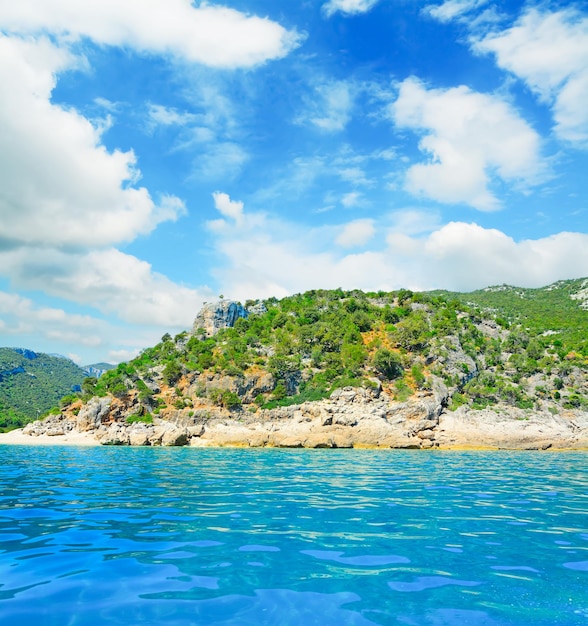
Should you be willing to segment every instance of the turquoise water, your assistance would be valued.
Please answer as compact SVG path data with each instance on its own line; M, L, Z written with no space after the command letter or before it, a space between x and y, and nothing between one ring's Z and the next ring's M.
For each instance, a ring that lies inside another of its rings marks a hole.
M209 625L474 625L588 625L588 454L582 453L228 450L0 446L0 622L1 626L122 624Z

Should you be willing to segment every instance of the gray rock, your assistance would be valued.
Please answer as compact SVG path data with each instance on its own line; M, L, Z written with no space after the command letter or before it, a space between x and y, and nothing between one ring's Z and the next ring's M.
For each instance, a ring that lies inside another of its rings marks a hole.
M197 333L200 329L204 329L206 336L212 336L217 333L220 329L233 327L238 318L247 318L249 313L240 303L228 300L221 300L214 303L205 303L195 319L193 325L193 333Z
M108 428L99 430L96 437L102 445L130 445L130 438L128 429L124 425L115 423L110 425Z
M84 432L98 428L102 423L104 418L108 416L111 402L111 397L105 397L101 398L95 397L82 407L77 417L77 430L80 432Z

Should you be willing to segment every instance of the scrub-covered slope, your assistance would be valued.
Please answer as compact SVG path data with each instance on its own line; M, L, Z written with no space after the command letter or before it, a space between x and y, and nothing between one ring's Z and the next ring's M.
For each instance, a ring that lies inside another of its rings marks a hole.
M349 422L369 412L365 405L376 406L388 425L399 416L431 419L435 422L403 429L409 439L427 430L426 440L435 444L439 415L493 409L524 419L528 413L548 417L583 415L588 407L587 344L588 316L581 294L586 284L579 281L571 289L554 286L532 292L549 294L543 299L512 296L514 288L494 288L474 294L414 293L408 291L368 293L318 290L278 300L239 303L223 302L206 306L190 332L164 336L159 344L144 351L138 358L105 374L96 384L86 384L82 399L71 398L70 410L62 417L71 425L83 420L82 428L95 428L106 442L129 443L129 430L163 428L174 423L183 432L182 442L198 438L220 420L250 425L291 416L303 406L321 411L332 403L357 405ZM297 419L313 421L303 410ZM161 443L155 435L142 443ZM507 303L500 299L510 292Z
M0 430L18 427L37 418L56 405L62 397L81 385L85 375L84 370L68 359L36 352L28 349L14 348L0 348Z

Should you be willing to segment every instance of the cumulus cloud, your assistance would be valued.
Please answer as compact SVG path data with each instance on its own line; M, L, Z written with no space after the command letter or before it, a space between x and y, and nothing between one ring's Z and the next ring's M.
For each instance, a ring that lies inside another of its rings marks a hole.
M369 219L359 219L348 223L344 226L335 241L338 245L345 248L358 247L365 245L376 233L373 220Z
M215 207L224 217L228 217L235 221L240 221L243 216L243 209L244 205L242 201L232 201L227 193L219 192L214 192L213 196Z
M493 176L509 182L531 184L541 172L539 156L540 146L539 136L516 112L509 104L496 96L474 92L465 86L447 89L430 89L415 78L408 78L400 84L397 100L389 107L390 115L398 128L411 130L421 135L419 149L430 156L427 162L414 165L407 170L405 188L412 193L426 196L443 203L465 203L480 210L494 210L500 208L500 203L490 190Z
M271 59L283 57L301 41L299 35L266 18L251 16L229 8L204 4L195 7L188 0L152 0L146 3L141 0L128 0L123 3L113 0L85 0L82 4L76 0L21 0L0 5L0 23L6 30L21 34L48 32L70 38L88 38L99 44L131 47L140 52L173 55L191 62L201 63L214 67L250 67Z
M323 11L329 17L338 12L348 15L352 15L364 13L370 10L374 6L376 5L379 0L330 0L322 6Z
M206 291L199 291L179 285L153 270L150 264L114 248L94 250L78 253L64 252L53 249L22 248L0 254L0 264L9 273L15 286L26 289L41 290L48 294L90 306L105 313L113 314L126 322L165 327L183 328L190 325L196 311L210 293Z
M179 217L185 210L183 203L176 197L165 197L156 205L146 188L132 186L138 175L133 152L107 151L101 143L100 131L74 110L55 105L50 100L58 72L75 66L78 61L67 52L43 38L36 41L0 36L0 80L5 87L0 104L0 230L4 239L23 244L34 245L45 244L70 247L107 245L134 239L137 235L148 233L163 221Z
M379 220L357 220L338 227L305 228L258 213L243 212L243 219L239 224L232 222L224 229L211 231L214 246L223 261L216 272L223 292L241 300L254 297L282 296L315 288L330 288L388 290L404 287L419 290L442 288L464 291L502 283L536 287L567 277L580 277L588 274L588 234L564 232L540 239L516 241L500 230L484 228L474 223L452 222L441 226L437 213L405 208ZM349 252L351 247L368 245L367 250ZM331 241L339 244L337 248L331 246Z
M588 234L563 232L544 238L517 242L499 230L482 228L478 225L457 222L448 224L430 235L425 244L425 256L436 264L437 282L442 275L450 288L469 290L489 285L507 283L523 286L539 287L564 277L582 277L588 273Z
M524 13L513 26L505 30L490 33L473 40L473 49L481 53L491 53L495 55L498 65L523 80L539 97L552 106L556 132L562 139L588 146L588 48L588 17L573 8L551 11L532 8Z
M137 0L122 3L90 0L82 5L69 0L24 0L14 5L0 5L0 79L4 87L0 107L0 270L17 287L29 287L110 313L132 323L177 327L188 325L202 299L202 292L176 284L154 271L151 265L115 248L153 231L161 222L178 219L187 212L182 199L169 195L152 196L148 189L138 184L141 176L133 151L108 150L101 139L109 121L92 122L75 109L54 103L53 94L59 76L66 71L87 69L89 61L75 53L77 42L88 39L100 45L124 46L142 53L165 55L214 67L249 67L285 55L300 42L297 34L266 18L250 16L231 9L203 5L196 7L185 0L155 0L146 4ZM232 141L217 141L211 126L218 125L218 106L212 119L149 103L147 116L150 127L203 124L209 148L193 172L210 178L237 172L248 155ZM116 113L114 104L98 97L96 104Z
M48 340L63 340L88 347L95 347L101 345L105 324L97 319L85 315L69 314L61 309L36 306L33 301L17 294L0 291L0 326L4 334L13 336L31 333L33 330Z

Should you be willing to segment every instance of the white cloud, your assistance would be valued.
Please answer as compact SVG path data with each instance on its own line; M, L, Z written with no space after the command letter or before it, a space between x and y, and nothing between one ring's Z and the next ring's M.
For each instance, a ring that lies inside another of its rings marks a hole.
M425 7L424 12L441 22L449 22L486 4L487 4L488 0L448 0L438 5L429 5Z
M325 132L335 132L343 130L350 120L355 95L353 86L345 81L328 81L315 87L312 97L307 99L306 104L308 110L296 121L304 123L308 122Z
M368 290L407 288L418 290L444 288L463 291L503 283L534 287L544 285L564 277L580 277L588 274L588 235L580 233L560 233L543 239L516 241L501 231L461 222L454 222L440 226L437 214L407 209L388 216L380 222L373 220L357 220L337 229L330 227L310 229L255 213L244 212L241 224L231 223L224 230L212 231L213 244L223 263L216 270L222 292L240 300L259 297L282 296L315 288L360 288ZM350 253L346 246L364 245L374 241L368 249L358 253ZM338 239L339 249L328 246L333 239ZM379 233L386 234L386 244L382 245Z
M367 12L374 6L376 5L379 0L330 0L322 6L323 10L327 16L331 16L335 13L340 12L347 15L353 15Z
M361 194L358 192L351 192L344 194L341 200L341 204L346 208L351 208L357 206L361 204Z
M76 53L87 48L88 40L100 46L120 46L148 56L158 55L192 64L193 69L251 67L283 56L299 44L302 38L270 20L203 3L195 8L189 0L88 0L82 3L71 0L25 0L12 4L0 3L0 80L4 88L0 100L0 274L9 278L11 287L37 290L149 329L188 328L201 302L212 294L205 288L200 291L177 284L153 270L150 264L115 248L149 233L164 221L175 220L187 213L183 202L175 196L154 197L139 182L141 176L133 150L111 150L104 145L103 134L122 105L96 96L93 107L107 117L92 122L72 106L58 105L53 92L62 73L90 69L88 59ZM117 331L107 338L112 326L96 319L68 315L62 309L38 306L25 299L10 302L11 310L2 313L0 323L3 333L17 334L47 343L63 342L73 349L124 349L133 352L155 340L149 333L124 325L126 333ZM207 83L200 88L202 102L197 114L153 104L148 107L148 124L163 126L189 126L204 155L195 173L220 176L237 172L248 155L229 136L235 120L216 90Z
M490 190L493 175L505 181L531 184L541 172L539 157L540 140L536 132L505 102L498 97L475 92L464 86L448 89L429 89L415 78L408 78L400 84L397 100L390 107L390 114L397 127L409 129L423 135L418 147L430 156L429 162L411 166L406 175L405 186L412 194L423 195L443 203L466 203L480 210L494 210L500 207L500 203Z
M250 67L269 60L283 57L301 41L299 35L266 18L251 16L229 8L204 4L194 7L188 0L127 0L122 3L117 0L84 0L83 4L75 0L20 0L0 5L0 25L7 30L21 34L49 32L70 38L88 38L99 44L131 47L140 52L173 55L191 62L196 62L215 67Z
M498 65L519 77L541 98L552 105L556 132L562 139L588 146L588 48L588 17L571 8L554 11L544 11L532 8L522 15L514 26L503 31L491 33L472 41L473 49L479 52L495 54Z
M359 219L348 223L344 226L335 241L338 245L344 248L348 248L364 246L375 234L376 230L372 219Z
M141 350L139 349L116 349L114 350L110 350L108 354L108 361L106 362L113 363L126 362L131 360L138 356Z
M392 232L410 236L430 232L437 229L440 225L440 216L437 212L425 211L418 209L404 209L393 212L390 216L392 225Z
M373 184L373 181L367 178L366 174L363 168L357 167L345 167L345 166L337 171L338 176L343 180L351 183L356 186L369 186Z
M62 340L88 347L95 347L102 344L105 327L104 323L89 316L66 313L64 310L50 307L38 307L32 301L17 294L0 291L0 315L4 318L0 320L3 334L14 336L28 334L34 331L49 340Z
M193 114L184 112L182 113L176 110L176 109L153 103L148 103L148 116L149 124L153 126L169 126L178 125L182 126L193 122L197 117Z
M243 209L244 205L242 201L232 201L227 193L215 192L213 196L215 207L223 216L238 222L243 218Z
M58 246L100 246L134 239L137 235L147 233L163 221L176 218L184 212L183 202L174 197L164 198L159 205L155 204L146 189L132 186L138 175L133 152L107 151L101 143L99 130L73 109L65 109L50 102L56 73L75 66L77 61L65 50L57 47L45 39L33 41L0 36L0 80L4 86L0 107L0 228L4 239L31 245L47 244Z
M581 277L588 274L588 234L563 232L540 239L517 242L499 230L483 228L475 224L458 223L449 224L431 234L425 243L425 256L434 263L437 284L443 276L447 287L455 289L468 290L490 285L506 283L522 286L539 287L564 277Z
M205 144L205 148L201 154L194 160L191 177L209 181L213 181L232 179L236 177L240 172L243 166L249 158L248 153L238 144L231 142L222 142Z
M190 325L197 310L210 294L207 290L198 291L177 284L153 270L150 264L113 248L79 253L72 253L40 248L23 248L0 253L0 262L5 271L9 273L16 287L43 291L47 294L90 306L105 313L114 315L130 323L165 327L182 328Z

